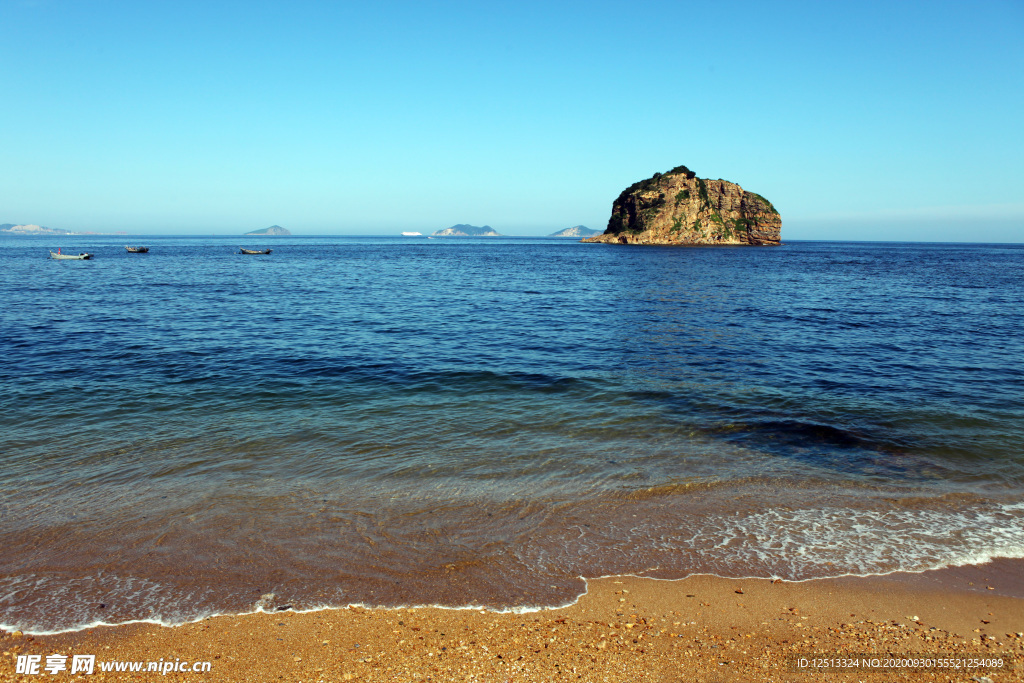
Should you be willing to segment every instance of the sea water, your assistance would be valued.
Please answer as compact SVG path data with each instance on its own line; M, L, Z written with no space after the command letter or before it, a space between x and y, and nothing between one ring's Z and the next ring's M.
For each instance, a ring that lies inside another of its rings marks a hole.
M1022 245L801 242L762 248L627 247L553 239L352 237L284 238L153 237L148 254L126 254L121 237L0 238L0 626L42 632L142 619L171 623L258 608L428 604L523 609L565 604L582 592L586 577L623 573L674 579L696 573L791 579L911 571L1024 555L1024 251ZM47 250L96 253L92 261L51 261ZM274 249L267 257L238 255L238 246Z

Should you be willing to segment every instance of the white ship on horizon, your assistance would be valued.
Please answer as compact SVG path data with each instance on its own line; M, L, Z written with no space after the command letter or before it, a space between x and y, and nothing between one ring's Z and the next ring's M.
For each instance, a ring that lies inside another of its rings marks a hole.
M401 232L402 236L422 236L422 232Z

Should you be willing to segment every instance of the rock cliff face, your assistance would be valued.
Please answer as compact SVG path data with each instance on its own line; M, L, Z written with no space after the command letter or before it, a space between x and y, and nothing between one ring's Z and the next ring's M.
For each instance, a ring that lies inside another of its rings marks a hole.
M769 201L757 194L743 190L739 185L727 181L701 179L683 165L663 174L657 173L653 177L634 184L622 192L613 204L611 217L605 233L582 241L629 244L684 244L707 245L723 244L750 245L779 245L781 237L781 217Z

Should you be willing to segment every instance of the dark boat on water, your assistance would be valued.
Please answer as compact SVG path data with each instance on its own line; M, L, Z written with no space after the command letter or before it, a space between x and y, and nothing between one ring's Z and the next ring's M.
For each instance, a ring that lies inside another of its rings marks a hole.
M128 253L147 253L149 250L149 248L144 246L134 246L136 247L129 246L124 247Z
M263 250L253 250L242 248L240 248L240 253L250 255L266 255L270 254L272 250L268 248Z

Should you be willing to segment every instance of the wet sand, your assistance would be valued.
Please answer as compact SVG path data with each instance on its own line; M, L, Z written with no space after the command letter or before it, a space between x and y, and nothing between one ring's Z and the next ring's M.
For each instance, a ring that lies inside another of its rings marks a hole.
M522 614L428 608L390 609L347 608L298 614L289 611L211 618L172 628L146 624L99 628L53 636L0 635L0 680L343 681L781 681L802 680L855 681L1024 681L1024 561L999 561L982 566L879 578L845 578L792 583L699 576L677 581L613 577L588 581L588 593L569 608ZM858 667L843 673L808 673L795 670L794 660L815 655L828 658L913 653L956 659L1003 659L1004 671L972 668L877 672ZM70 655L96 654L95 674L16 675L16 655L42 654L41 671L53 653ZM101 673L98 662L120 660L145 662L160 661L212 662L208 673Z

